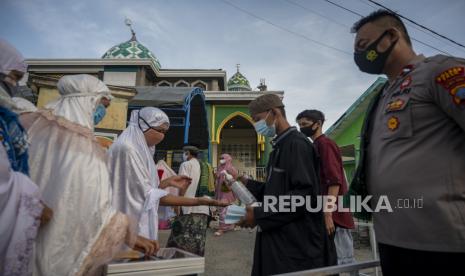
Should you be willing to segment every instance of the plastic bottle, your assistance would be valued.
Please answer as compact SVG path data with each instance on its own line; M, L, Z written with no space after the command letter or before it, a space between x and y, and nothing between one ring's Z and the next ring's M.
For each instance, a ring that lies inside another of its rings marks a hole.
M246 188L244 184L239 181L235 180L232 175L228 174L224 169L221 173L225 175L226 179L226 183L228 187L232 190L234 194L240 201L246 205L250 205L256 202L257 201L250 191Z

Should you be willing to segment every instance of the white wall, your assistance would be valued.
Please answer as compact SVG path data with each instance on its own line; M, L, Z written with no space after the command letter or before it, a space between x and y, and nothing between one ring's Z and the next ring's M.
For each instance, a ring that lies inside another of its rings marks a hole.
M104 80L105 84L111 85L122 86L135 86L136 84L136 72L104 72Z

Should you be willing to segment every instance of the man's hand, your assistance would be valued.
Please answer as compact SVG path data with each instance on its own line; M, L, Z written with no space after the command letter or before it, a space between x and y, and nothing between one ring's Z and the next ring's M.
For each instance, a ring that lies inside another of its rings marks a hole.
M153 256L159 249L159 243L156 241L147 239L141 236L137 236L137 238L134 246L133 249L139 251L143 253L147 256Z
M332 217L332 213L330 212L326 212L328 213L324 213L325 223L328 235L331 237L335 232L335 226Z
M237 179L245 185L247 184L248 180L248 178L244 175L242 175Z
M225 201L221 201L212 199L205 197L199 197L197 198L199 206L200 205L212 206L225 207L226 207L230 205L231 204Z
M44 202L41 201L42 206L43 204L43 210L40 219L40 227L42 227L45 225L52 219L53 215L53 210L47 206Z
M164 189L165 188L169 186L175 187L182 191L186 190L191 183L192 181L192 179L186 176L180 175L178 176L173 176L165 179L161 181L160 186L160 188Z
M253 228L256 226L256 222L255 221L253 207L249 206L247 206L246 209L246 216L239 221L236 225L246 228Z

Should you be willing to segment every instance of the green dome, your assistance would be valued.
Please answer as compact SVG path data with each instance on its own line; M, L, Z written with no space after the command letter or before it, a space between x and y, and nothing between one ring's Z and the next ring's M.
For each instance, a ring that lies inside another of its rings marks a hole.
M252 91L249 82L239 71L239 68L238 70L229 80L227 84L228 90L231 91Z
M108 50L102 57L104 59L140 59L151 58L156 68L160 70L161 66L160 63L153 53L145 47L145 46L138 42L134 35L130 40L117 45Z

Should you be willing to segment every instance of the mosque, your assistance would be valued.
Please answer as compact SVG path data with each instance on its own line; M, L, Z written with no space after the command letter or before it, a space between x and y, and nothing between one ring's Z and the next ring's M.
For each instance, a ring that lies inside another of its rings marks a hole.
M221 153L228 153L233 157L235 166L241 172L259 179L264 177L264 169L271 147L267 137L256 134L247 106L250 101L263 94L273 93L283 97L285 91L268 91L263 78L256 89L252 89L248 80L240 71L239 64L234 75L228 79L225 71L221 69L173 69L163 68L156 56L137 39L130 22L125 22L131 29L132 38L109 49L101 58L84 59L27 59L28 67L28 84L31 89L34 100L39 108L59 97L56 85L58 80L65 74L90 74L104 81L110 89L114 98L103 121L96 126L96 134L103 143L111 143L126 127L131 111L146 106L159 107L167 113L172 123L163 143L157 146L156 159L164 158L176 171L182 161L182 146L188 143L198 145L202 151L203 158L209 161L213 167L217 166Z

